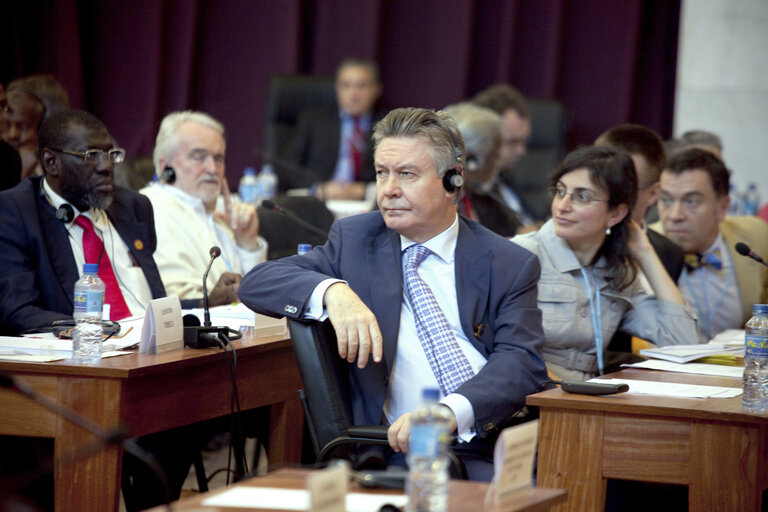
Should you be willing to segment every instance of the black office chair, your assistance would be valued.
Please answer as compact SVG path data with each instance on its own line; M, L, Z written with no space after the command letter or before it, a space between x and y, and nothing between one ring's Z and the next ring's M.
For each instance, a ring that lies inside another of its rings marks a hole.
M323 245L326 241L328 236L309 229L283 213L261 207L258 210L260 227L259 228L260 234L268 243L268 259L272 260L296 254L298 244ZM334 220L333 214L320 199L309 196L277 196L271 201L276 205L289 211L327 234Z
M528 100L531 113L532 130L526 153L512 169L504 172L502 178L517 192L523 205L536 219L543 220L550 216L551 199L547 191L549 175L565 153L566 134L570 126L570 118L567 108L559 101L532 98Z
M283 75L270 78L265 118L265 136L264 143L267 154L273 157L281 155L301 112L305 107L313 105L325 105L336 106L336 101L333 78L329 77L302 75Z
M317 463L325 462L332 456L349 459L354 467L358 467L359 459L353 445L387 445L387 425L352 425L352 416L350 408L349 363L338 356L335 334L330 322L300 322L289 318L288 325L297 362L305 388L299 392ZM455 477L466 479L466 471L460 460L451 451L449 455Z

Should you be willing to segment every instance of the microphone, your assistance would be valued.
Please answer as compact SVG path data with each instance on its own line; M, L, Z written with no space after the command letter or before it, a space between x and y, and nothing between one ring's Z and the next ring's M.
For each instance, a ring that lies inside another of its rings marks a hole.
M204 309L204 326L209 327L211 326L207 287L206 283L209 272L213 262L221 254L221 250L218 246L214 246L209 250L210 258L209 263L204 273L202 285Z
M739 242L734 245L736 251L740 254L744 256L752 259L764 265L768 266L768 264L758 255L751 251L750 247L746 244L742 242Z
M221 255L221 249L217 246L212 246L209 251L210 259L207 267L203 275L203 280L202 284L203 296L204 321L201 327L198 318L191 319L195 315L185 315L183 319L184 329L184 345L191 348L199 348L220 347L224 348L224 343L228 344L230 340L236 340L242 338L242 333L225 326L213 326L211 322L207 287L207 278L214 260Z
M294 213L277 205L269 199L264 199L260 205L266 209L278 212L288 217L301 226L327 239L329 233L317 227L306 221Z

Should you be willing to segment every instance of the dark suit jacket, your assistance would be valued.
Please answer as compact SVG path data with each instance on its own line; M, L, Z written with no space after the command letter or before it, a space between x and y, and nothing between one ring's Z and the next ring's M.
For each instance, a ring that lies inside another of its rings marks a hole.
M6 335L48 325L54 320L72 316L74 283L78 278L78 271L64 224L55 217L55 209L41 193L41 177L34 177L23 181L17 186L0 194L0 332ZM152 256L157 244L152 207L147 198L122 187L115 187L113 203L107 211L108 216L147 278L153 298L163 297L165 293L159 273Z
M489 360L483 369L457 389L474 407L476 433L483 438L522 407L527 395L544 388L548 378L540 353L543 342L541 313L537 306L537 283L540 273L539 261L534 255L472 221L461 217L455 256L456 283L462 329L474 347ZM356 423L380 424L398 339L400 311L403 298L403 284L399 235L387 228L378 211L338 220L332 227L328 242L307 254L261 264L246 275L240 286L240 297L243 303L259 313L303 319L310 294L318 284L329 276L345 280L376 316L384 341L383 362L369 364L362 370L350 364L353 418Z
M485 193L467 189L465 192L470 200L479 220L482 225L503 237L508 238L513 237L516 233L521 224L513 210L493 196Z
M293 188L307 188L318 182L328 182L333 176L338 158L341 136L341 122L337 108L319 107L308 107L301 112L297 125L282 157L300 169L290 169L276 162L275 168L279 179L279 186L282 191ZM373 126L380 116L376 114L372 117L371 130L366 134L367 148L363 158L363 167L359 181L368 182L375 180L372 145L370 138ZM302 168L306 172L299 172Z

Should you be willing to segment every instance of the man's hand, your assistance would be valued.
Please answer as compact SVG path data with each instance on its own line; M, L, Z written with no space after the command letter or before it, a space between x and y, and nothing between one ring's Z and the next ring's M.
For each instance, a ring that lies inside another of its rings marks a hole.
M239 274L227 272L222 274L218 281L209 294L209 306L212 307L220 305L229 304L240 301L237 294L242 276Z
M391 424L388 430L388 440L389 444L394 451L407 453L412 420L412 413L406 413ZM454 433L457 428L457 422L452 410L446 406L441 406L452 412L449 427L449 432Z
M217 217L221 219L233 230L237 245L243 249L251 251L256 250L259 246L258 236L259 232L259 219L254 205L250 204L237 202L237 203L232 202L229 188L226 179L222 179L222 193L224 201L225 213L216 212Z
M337 282L331 285L324 294L323 301L330 321L334 328L337 338L339 355L352 364L357 356L357 364L359 368L364 368L368 361L369 356L372 355L374 361L378 363L382 358L382 336L375 317L369 309L346 283Z

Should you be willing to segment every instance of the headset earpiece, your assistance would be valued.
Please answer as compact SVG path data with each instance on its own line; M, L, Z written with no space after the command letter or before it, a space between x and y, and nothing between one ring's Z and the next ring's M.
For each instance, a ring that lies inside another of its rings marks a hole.
M461 173L461 167L455 167L450 169L446 170L443 176L443 185L446 191L450 193L455 192L464 185L464 179Z
M75 214L73 207L69 203L64 203L57 209L55 214L56 218L64 223L69 223L74 220Z
M175 171L172 167L166 166L160 175L160 179L164 182L169 184L173 184L176 178Z

